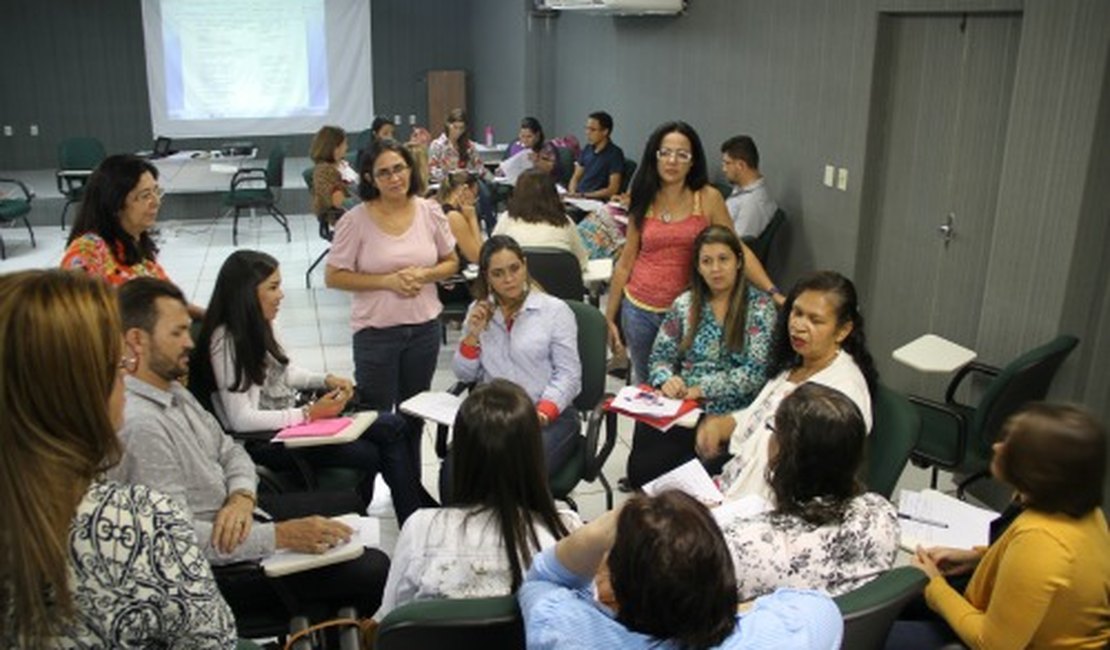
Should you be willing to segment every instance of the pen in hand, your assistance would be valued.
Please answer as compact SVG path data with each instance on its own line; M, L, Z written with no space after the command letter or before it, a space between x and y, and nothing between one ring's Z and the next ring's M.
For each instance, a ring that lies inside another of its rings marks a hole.
M898 514L898 518L936 527L947 529L949 527L947 523L936 520L921 517L900 512Z

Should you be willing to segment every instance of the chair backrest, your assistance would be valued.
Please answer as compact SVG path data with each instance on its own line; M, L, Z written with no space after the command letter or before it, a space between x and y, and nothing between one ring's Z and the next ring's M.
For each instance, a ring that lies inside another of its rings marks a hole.
M584 413L591 411L601 400L605 392L606 376L606 345L608 329L604 316L598 308L578 300L565 300L574 313L577 326L577 338L579 356L582 368L582 388L574 403L577 409Z
M269 153L266 171L266 183L267 187L271 188L275 187L279 188L283 187L284 179L284 162L286 154L285 145L280 144L274 146Z
M1003 368L997 376L991 381L979 402L973 417L969 434L969 444L977 446L982 456L989 457L991 445L995 442L1005 420L1027 403L1044 399L1055 375L1066 358L1078 344L1078 338L1070 335L1062 335L1023 354Z
M314 193L314 176L315 166L304 169L302 172L302 176L310 194Z
M526 247L524 250L530 275L540 284L547 293L564 300L583 300L586 293L581 267L577 258L571 253L563 249L540 247Z
M623 165L621 182L619 191L623 193L627 191L638 166L635 160L626 158Z
M98 139L92 137L77 137L64 139L58 146L58 169L81 170L93 170L108 156L104 146Z
M568 183L573 174L575 161L573 152L569 147L556 147L557 159L556 167L557 182L565 187Z
M381 621L375 642L376 650L422 650L428 648L454 647L471 648L525 648L523 620L515 596L502 596L493 598L429 600L411 602L394 610Z
M889 499L920 435L922 423L919 413L905 396L879 383L873 404L874 412L872 431L866 440L866 484L869 490Z
M922 592L929 578L921 571L908 565L889 570L868 583L850 592L834 598L843 615L845 625L842 646L845 650L877 650L883 648L892 625L906 604Z
M768 262L768 258L772 244L785 219L785 212L780 208L776 210L771 220L760 234L750 246L752 250L765 266Z

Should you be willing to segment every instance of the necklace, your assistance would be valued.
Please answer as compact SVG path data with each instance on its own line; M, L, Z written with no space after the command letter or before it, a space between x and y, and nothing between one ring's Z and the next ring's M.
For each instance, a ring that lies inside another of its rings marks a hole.
M685 188L680 193L677 201L669 206L662 206L662 202L661 197L657 198L657 202L663 209L659 218L663 223L667 224L671 223L674 219L673 213L678 213L679 211L675 207L681 208L684 202L685 194Z

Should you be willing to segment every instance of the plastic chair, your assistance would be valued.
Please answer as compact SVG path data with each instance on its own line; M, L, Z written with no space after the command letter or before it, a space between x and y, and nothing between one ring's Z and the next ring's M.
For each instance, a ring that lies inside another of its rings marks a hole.
M958 483L957 496L961 498L968 485L988 475L993 443L997 440L1001 428L1006 419L1027 403L1044 399L1060 366L1080 341L1074 336L1062 335L1023 354L1001 369L975 361L962 368L948 384L944 403L913 395L909 398L917 408L922 418L923 426L920 438L911 455L911 461L922 467L932 467L932 487L936 487L939 467L968 477ZM972 406L956 402L955 395L961 382L972 373L978 373L991 378L977 404Z
M907 603L921 594L929 579L923 572L913 567L904 566L889 570L866 584L834 599L844 618L844 634L841 648L845 650L879 650L883 648L893 623Z
M868 489L889 499L909 459L910 454L918 441L921 429L921 418L911 402L903 395L880 384L875 395L873 430L867 438L866 483Z
M82 200L87 179L96 168L107 156L104 146L98 139L90 137L76 137L63 140L58 147L58 170L56 174L57 189L65 199L60 221L61 230L65 230L66 214L69 206Z
M383 619L378 629L374 647L378 650L420 650L449 647L510 649L526 647L523 620L516 598L509 596L474 599L450 599L415 601L395 609Z
M547 293L564 300L582 301L586 294L581 267L577 258L571 253L562 249L542 247L528 247L523 249L526 257L529 273Z
M745 240L751 250L755 253L757 257L765 266L767 266L772 244L784 221L786 215L781 208L777 209L771 220L758 237L750 240Z
M233 244L237 246L238 221L241 210L245 208L264 208L285 230L288 242L292 241L287 216L277 206L277 193L273 190L283 188L284 176L284 161L286 153L284 145L276 145L269 154L266 168L241 168L232 177L229 190L224 197L224 205L234 210L233 225Z
M19 197L14 194L0 194L0 224L9 224L21 219L28 230L33 248L37 246L35 240L34 233L27 217L31 209L31 203L35 195L23 182L10 178L0 178L0 184L9 184L18 186L24 196ZM6 249L2 237L0 237L0 260L6 259Z

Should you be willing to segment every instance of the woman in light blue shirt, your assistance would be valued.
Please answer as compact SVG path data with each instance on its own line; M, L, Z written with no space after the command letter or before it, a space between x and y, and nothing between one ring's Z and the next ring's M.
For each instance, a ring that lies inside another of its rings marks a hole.
M520 385L534 402L542 426L544 454L549 477L561 468L574 448L573 441L579 430L579 416L572 403L581 389L581 367L577 346L577 325L572 311L562 300L543 293L529 276L525 255L517 242L508 236L496 235L485 242L479 254L479 274L474 291L476 299L470 306L466 319L466 332L454 356L452 369L461 381L483 383L495 378L503 378Z

